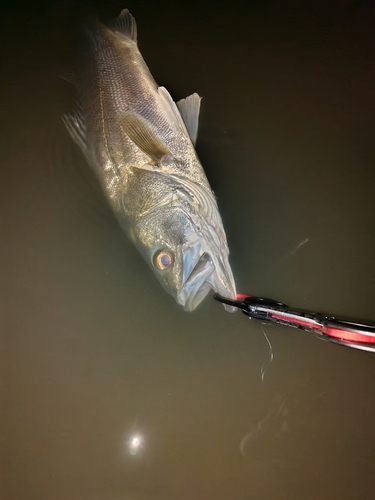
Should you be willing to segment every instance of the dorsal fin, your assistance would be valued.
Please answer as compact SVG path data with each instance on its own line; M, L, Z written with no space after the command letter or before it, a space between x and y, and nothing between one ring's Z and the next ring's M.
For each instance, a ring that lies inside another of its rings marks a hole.
M129 138L134 142L137 147L151 158L155 164L159 165L171 155L166 145L159 139L155 133L143 119L132 113L124 113L120 119L122 125Z
M186 127L184 122L178 109L176 104L173 100L171 96L166 88L161 86L162 87L158 87L158 93L165 105L165 110L170 116L172 120L177 122L182 131L186 134Z
M73 139L82 150L85 155L87 150L86 137L86 127L84 121L83 115L82 108L78 101L76 105L71 113L62 115L62 118L65 125L70 134Z
M119 16L108 24L108 26L112 31L120 33L129 38L135 42L137 42L137 27L136 22L134 18L130 13L128 9L124 9Z
M191 140L195 147L198 133L198 127L201 97L196 93L195 93L177 102L177 106L179 110Z

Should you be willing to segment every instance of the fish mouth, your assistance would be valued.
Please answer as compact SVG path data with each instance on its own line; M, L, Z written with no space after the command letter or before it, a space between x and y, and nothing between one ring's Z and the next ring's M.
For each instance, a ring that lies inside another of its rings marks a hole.
M235 299L236 294L233 276L228 261L220 257L212 256L207 252L203 252L199 257L197 254L197 249L193 247L184 254L183 261L183 284L177 296L177 302L183 306L185 311L193 311L207 295L211 289L223 296L228 298ZM229 306L225 307L229 312L233 312L233 308Z
M194 228L195 235L189 238L190 246L186 245L182 250L183 257L182 274L182 285L177 295L177 301L183 306L186 311L193 311L208 293L212 289L221 296L230 299L236 299L236 289L231 267L228 260L229 252L226 237L215 198L212 192L197 183L180 177L179 182L187 192L191 193L191 197L194 201L192 208L186 215L190 221L190 226ZM228 312L235 312L235 308L225 305Z

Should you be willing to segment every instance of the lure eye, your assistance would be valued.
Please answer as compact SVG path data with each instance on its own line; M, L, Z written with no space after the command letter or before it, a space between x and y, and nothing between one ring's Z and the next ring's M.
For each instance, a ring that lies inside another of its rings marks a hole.
M160 270L164 270L168 268L172 265L173 261L173 256L171 252L169 250L163 249L156 253L154 257L154 264L156 268Z

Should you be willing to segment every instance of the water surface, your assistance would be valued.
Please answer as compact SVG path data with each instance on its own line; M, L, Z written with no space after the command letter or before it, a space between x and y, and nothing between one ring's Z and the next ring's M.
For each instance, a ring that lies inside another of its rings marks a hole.
M72 61L76 48L78 27L89 11L108 21L127 6L138 21L139 46L158 83L167 87L176 100L196 91L203 97L197 149L217 198L228 236L234 274L240 291L269 296L297 307L375 320L374 128L375 124L375 86L372 3L364 1L315 1L307 8L296 2L137 2L112 1L95 3L54 1L8 7L3 16L3 75L1 80L3 245L3 277L4 313L1 361L3 378L2 448L4 500L134 500L373 499L375 495L375 356L319 341L309 334L277 326L265 326L238 313L231 315L209 297L194 313L185 313L160 287L153 274L118 226L90 169L64 129L60 116L74 105L74 89L56 75ZM273 348L273 363L263 332L267 334ZM141 447L131 448L134 437L140 438Z

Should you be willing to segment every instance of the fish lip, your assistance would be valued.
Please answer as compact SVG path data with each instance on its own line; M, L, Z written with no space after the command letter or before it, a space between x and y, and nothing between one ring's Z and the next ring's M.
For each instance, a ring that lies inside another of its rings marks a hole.
M224 256L220 255L215 257L214 262L215 267L215 271L208 279L208 281L215 292L222 296L233 300L237 297L235 284L234 279L230 265L228 259L228 255ZM232 313L237 311L237 308L228 305L223 303L225 310Z
M215 270L214 264L209 254L203 251L196 264L190 273L184 273L185 279L177 295L178 303L183 306L186 311L193 311L205 297L212 287L208 280ZM189 255L184 255L184 262L188 261ZM184 266L185 271L188 266Z
M184 259L187 263L185 270L190 263L190 270L184 273L184 281L177 296L178 303L182 305L186 311L193 311L207 295L211 289L223 296L233 299L236 299L236 294L233 276L227 258L218 257L215 255L211 256L208 252L202 252L197 262L197 256L195 259L196 264L191 271L192 264L189 260L189 253L184 255ZM234 312L236 309L230 306L225 306L227 312ZM190 250L190 253L196 253L196 251Z

